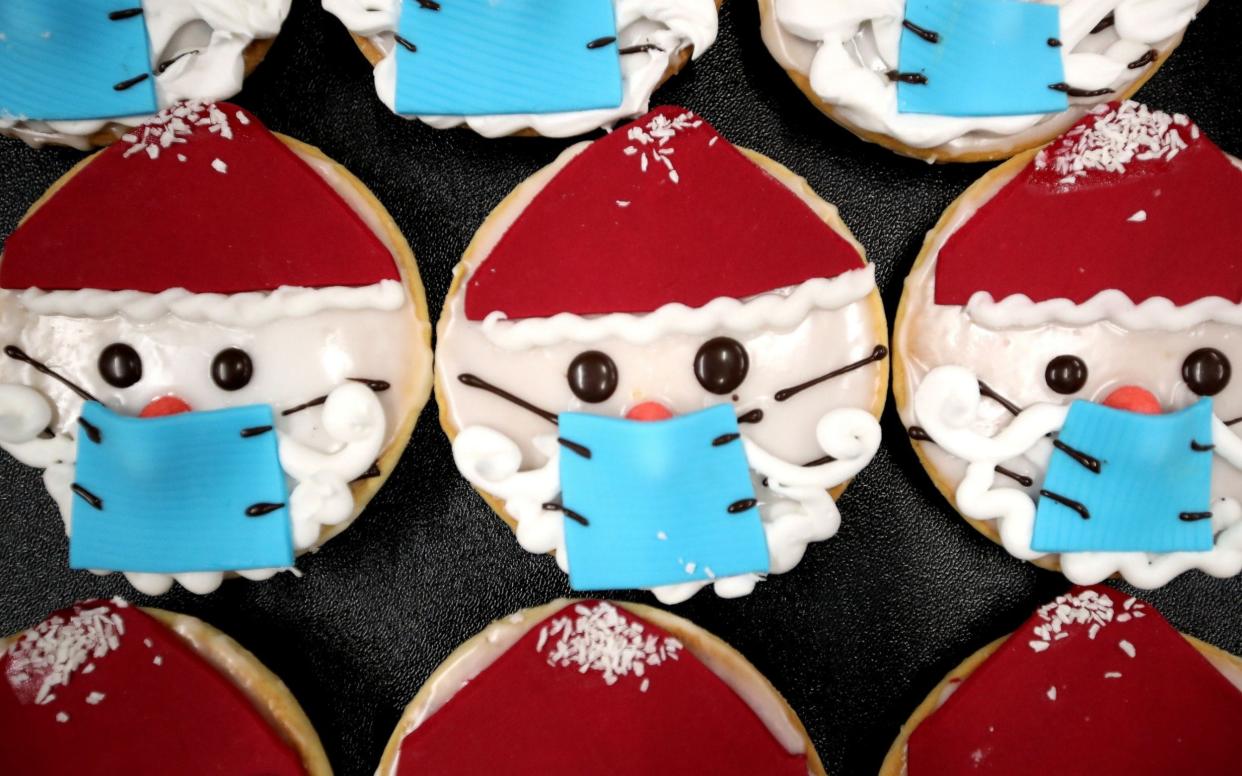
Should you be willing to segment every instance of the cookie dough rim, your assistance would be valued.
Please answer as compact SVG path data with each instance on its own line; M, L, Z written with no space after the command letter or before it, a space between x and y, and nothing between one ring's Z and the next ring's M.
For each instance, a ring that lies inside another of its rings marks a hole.
M783 696L757 668L730 644L689 620L654 607L622 601L606 601L611 604L659 627L682 642L685 648L705 663L710 671L718 676L716 668L727 671L729 678L759 686L780 703L787 721L803 740L809 776L828 776L823 763L801 720ZM388 776L395 773L401 743L414 728L413 722L430 700L432 688L453 666L471 652L487 643L488 632L493 625L506 623L506 617L494 621L454 649L423 682L412 700L406 705L386 745L376 772L377 776ZM531 628L566 606L590 599L559 598L546 604L521 610L515 614L522 616ZM702 655L710 655L712 660L705 660Z
M694 53L694 44L687 44L677 51L663 75L652 91L652 95L669 80L683 70L690 62ZM366 36L350 31L350 36L373 69L383 60L386 55ZM529 126L511 133L506 137L545 137L540 133ZM392 111L393 115L408 120L416 120L416 116L409 116ZM718 15L725 0L714 0ZM463 123L449 129L462 129L475 132ZM598 131L603 127L580 133L579 136ZM624 118L614 124L626 122Z
M411 403L405 418L396 426L392 442L384 448L376 462L380 471L380 475L350 483L350 490L355 502L354 511L348 519L337 524L321 526L319 535L312 547L296 552L297 558L319 549L329 540L342 533L353 524L389 477L408 445L418 418L430 398L434 365L431 343L432 326L424 288L413 251L390 213L364 183L345 168L316 147L280 133L271 132L305 164L308 158L328 164L333 173L356 194L379 221L384 233L378 236L388 249L404 276L404 286L414 308L413 312L423 331L420 341L428 366L423 375L417 376L408 399ZM24 223L78 173L99 156L98 151L77 162L45 191L22 216L15 229ZM226 578L240 576L234 571L226 572ZM333 183L312 167L331 187ZM346 204L353 210L353 204L346 200Z
M942 705L943 693L951 682L965 680L990 656L1015 635L1016 631L986 645L968 657L945 676L930 692L901 727L897 737L891 746L880 769L879 776L906 776L908 740L916 728ZM1208 661L1219 672L1223 666L1242 673L1242 658L1182 632L1182 637Z
M150 607L135 607L152 617L189 647L244 694L252 705L287 745L297 753L309 776L331 776L332 770L316 730L288 687L252 653L231 637L204 621L192 616ZM23 635L19 633L0 638L0 652L5 651Z
M487 255L477 255L489 226L507 210L516 207L519 200L529 193L532 201L553 177L576 156L575 149L585 148L585 143L593 141L584 141L567 148L558 158L523 181L491 211L477 230L461 259L453 270L453 278L445 299L436 328L438 349L443 344L443 335L449 324L454 300L457 294L464 293L464 283L474 269L486 259ZM778 162L759 152L740 146L734 146L748 159L789 189L817 214L837 234L845 239L857 252L864 268L869 262L864 248L841 218L836 206L819 196L806 180ZM888 323L878 285L865 298L873 319L873 333L877 344L888 348L887 361L893 359ZM440 425L452 445L460 430L453 422L442 371L437 358L434 373L434 392L439 412ZM879 384L869 410L878 422L886 405L890 376L889 369L881 367ZM517 521L504 509L504 501L471 484L472 489L476 491L500 518L516 533ZM851 479L828 491L835 503L851 483ZM514 222L522 216L519 212L512 217Z
M925 149L911 146L888 134L862 129L843 116L834 105L823 100L812 89L807 75L798 70L787 68L778 63L798 88L818 110L842 128L866 142L878 145L901 156L936 164L986 162L1005 160L1027 151L1043 147L1064 133L1069 126L1059 126L1056 119L1046 120L1051 127L1026 142L1003 144L1004 138L988 142L982 150L954 152L947 143ZM1128 100L1156 74L1182 42L1185 32L1185 28L1169 42L1167 49L1159 53L1158 58L1148 65L1146 71L1125 88L1111 93L1109 99L1093 103L1071 104L1070 108L1081 107L1089 111L1091 107L1109 102ZM772 5L775 0L759 0L761 25L774 13ZM1064 117L1066 110L1054 115ZM773 19L772 24L780 24Z

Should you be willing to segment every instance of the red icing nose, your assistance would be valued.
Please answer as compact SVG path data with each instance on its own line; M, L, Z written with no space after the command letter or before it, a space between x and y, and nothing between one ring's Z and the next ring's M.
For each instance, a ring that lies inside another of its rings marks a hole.
M647 401L639 404L630 409L626 415L627 419L639 421L657 421L666 420L673 417L673 413L661 403L653 401Z
M1158 414L1162 412L1162 408L1157 398L1149 391L1138 386L1126 385L1113 390L1103 402L1105 406L1137 413L1148 414Z
M192 411L190 404L174 395L169 395L155 398L140 412L140 417L145 418L163 417Z

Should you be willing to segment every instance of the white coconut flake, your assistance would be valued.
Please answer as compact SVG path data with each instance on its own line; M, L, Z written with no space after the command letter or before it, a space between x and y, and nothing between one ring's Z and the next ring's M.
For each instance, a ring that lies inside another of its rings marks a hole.
M153 664L157 666L163 666L163 659L161 655L156 655L153 659Z
M1121 672L1112 671L1104 673L1104 678L1109 679L1114 679L1121 678L1122 676Z
M94 691L89 693L85 700L89 705L97 705L104 700L106 696L105 693Z
M1127 219L1128 222L1135 223L1141 223L1146 222L1148 216L1146 210L1138 210Z
M542 639L536 652L544 654L550 666L575 669L584 674L590 671L598 672L606 684L613 685L623 676L643 677L649 667L657 667L669 660L677 660L682 644L674 638L646 634L642 623L632 623L614 606L606 602L598 602L593 605L579 604L574 607L575 616L561 615L546 625L549 637L556 637L556 641L547 646Z
M621 208L626 208L631 204L630 201L616 200L617 206Z
M1057 699L1057 688L1054 686L1050 686L1047 691L1046 694L1049 700L1054 701Z
M1123 639L1119 641L1118 647L1129 657L1133 659L1136 655L1136 650L1133 644L1127 640Z
M68 714L62 711L56 714L55 718L58 723L64 723L68 722L70 718Z
M244 126L248 126L251 122L249 118L244 113L240 111L236 111L234 115L238 122Z
M227 174L228 170L228 165L222 160L218 158L212 160L211 167L220 174Z
M641 683L639 688L641 692L645 693L649 689L650 683L649 678L644 678Z
M124 630L123 620L105 604L91 608L79 610L68 616L55 615L29 630L8 649L9 662L8 679L15 692L22 696L32 695L33 702L42 705L55 701L54 688L68 685L77 671L92 660L100 660L119 647Z

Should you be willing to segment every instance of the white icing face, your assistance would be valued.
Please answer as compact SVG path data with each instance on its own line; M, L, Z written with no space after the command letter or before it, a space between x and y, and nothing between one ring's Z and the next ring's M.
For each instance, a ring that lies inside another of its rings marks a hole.
M159 108L165 108L184 100L222 101L241 91L245 68L244 53L253 41L275 38L288 13L291 0L141 0L151 46L151 59ZM0 132L11 134L36 147L48 144L68 145L84 150L90 148L89 137L107 128L136 126L148 117L65 121L48 121L0 119Z
M896 84L885 75L898 68L898 54L905 4L900 0L761 0L763 39L779 64L808 78L813 92L853 129L888 136L909 147L929 150L932 156L953 156L972 153L993 154L1010 149L1020 150L1045 141L1079 120L1093 104L1116 99L1149 74L1152 64L1129 65L1144 59L1151 50L1162 56L1179 45L1184 29L1207 0L1036 0L1061 6L1061 37L1066 83L1083 90L1109 89L1109 94L1087 98L1072 98L1070 110L1059 114L995 117L955 117L898 113Z
M1214 414L1225 422L1242 416L1242 327L1211 321L1184 330L1128 330L1109 320L1086 325L1052 324L1020 328L996 328L978 324L961 306L935 305L935 255L948 240L1012 176L1005 176L963 203L927 249L929 258L916 266L909 276L894 337L900 414L907 427L926 424L915 409L916 395L930 371L943 366L961 366L1019 409L1041 404L1068 406L1074 400L1102 402L1116 389L1132 385L1152 393L1164 412L1184 409L1200 399L1183 378L1183 363L1196 349L1211 348L1223 353L1233 367L1232 381L1212 398ZM1237 505L1242 502L1242 472L1228 457L1228 440L1215 440L1218 448L1213 461L1211 497L1217 517L1212 521L1218 548L1228 544L1228 559L1217 553L1175 553L1149 556L1142 553L1077 553L1054 556L1076 583L1095 582L1118 570L1134 585L1157 587L1187 568L1199 568L1222 577L1242 570L1242 538L1235 529ZM954 493L960 510L971 512L958 489L966 478L968 462L932 442L922 442L919 449L934 479L948 495ZM1047 450L1000 460L1006 469L1034 479L1026 489L1010 478L997 473L993 488L1023 489L1037 499L1047 464ZM1060 356L1075 356L1086 365L1087 377L1081 388L1070 393L1057 393L1045 380L1049 362ZM984 398L967 429L986 437L995 437L1010 426L1013 415L997 401ZM997 523L1007 549L1019 557L1039 557L1029 549L1029 537L1006 536L1003 519ZM1232 433L1242 432L1242 424L1236 424ZM1013 543L1026 541L1025 549Z
M618 108L563 113L474 116L422 116L416 117L436 128L451 128L464 124L485 137L507 136L523 130L532 130L545 137L569 137L582 134L646 112L651 94L663 80L669 68L686 47L692 47L694 59L700 57L714 41L718 30L717 3L713 0L615 0L619 48L649 46L654 47L622 56L623 101ZM324 0L324 7L339 18L351 32L366 38L384 54L384 58L375 68L375 82L380 99L394 111L396 89L395 34L400 16L401 0Z

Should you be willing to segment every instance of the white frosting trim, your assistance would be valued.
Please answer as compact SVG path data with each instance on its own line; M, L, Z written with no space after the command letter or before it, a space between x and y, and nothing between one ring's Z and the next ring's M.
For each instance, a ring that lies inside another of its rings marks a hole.
M651 94L660 83L675 57L688 46L693 47L693 59L701 56L715 40L718 29L718 14L714 0L615 0L619 48L649 43L660 49L622 56L624 91L622 104L618 108L561 113L478 116L416 116L435 128L450 128L464 124L485 137L499 137L530 129L545 137L567 137L582 134L647 112ZM366 37L386 55L376 66L374 74L377 92L384 103L395 112L396 73L394 36L398 23L402 0L323 0L324 8L338 17L351 32Z
M853 477L870 462L880 445L881 433L879 422L868 412L854 408L841 408L827 412L816 425L816 438L823 451L837 460L825 465L809 467L779 459L745 436L743 442L749 464L759 480L767 478L769 484L756 483L756 495L769 553L769 573L783 573L798 565L810 543L831 538L840 527L840 515L828 491ZM533 444L548 460L535 470L520 471L522 455L518 446L501 432L482 426L463 427L453 442L453 459L470 484L504 501L505 511L517 522L516 533L520 546L534 554L554 553L562 570L569 571L562 514L541 508L544 503L555 501L560 492L559 469L559 445L554 435L537 437ZM652 591L661 603L672 604L687 600L710 583L720 597L733 598L750 594L761 577L756 573L656 587Z
M981 402L978 376L961 366L940 366L930 371L915 391L914 418L938 446L969 463L955 494L957 508L967 517L978 520L996 520L1003 546L1012 556L1030 561L1045 555L1031 548L1036 505L1027 492L1011 487L994 487L996 465L1031 452L1041 457L1047 434L1061 429L1070 408L1043 402L1026 408L992 438L973 431ZM1232 498L1223 498L1212 505L1213 550L1202 552L1145 553L1141 552L1071 552L1058 555L1063 574L1075 584L1095 584L1118 572L1129 583L1142 588L1160 587L1182 573L1196 568L1221 579L1242 573L1242 505ZM1218 418L1213 419L1213 439L1217 455L1233 466L1242 469L1242 440Z
M275 38L289 12L290 0L141 0L152 49L151 55L158 106L164 108L184 99L219 100L226 99L240 92L245 72L244 51L255 40ZM113 124L136 126L148 117L129 117L67 121L47 121L0 118L0 130L14 134L34 146L50 143L64 144L87 150L86 138ZM205 45L179 37L196 22L206 23L211 35ZM199 51L176 60L161 73L157 71L160 63L188 50Z
M968 136L992 139L1019 134L1058 114L993 117L957 117L898 113L897 86L885 73L898 67L898 53L905 5L903 0L774 0L774 19L764 37L780 64L806 74L817 97L838 109L846 120L864 130L888 135L914 148L933 148ZM1067 82L1079 89L1111 88L1119 93L1148 70L1126 67L1151 48L1167 51L1194 17L1203 0L1060 0L1062 50ZM1111 42L1105 47L1089 33L1108 13L1114 13L1116 21ZM808 65L796 48L797 43L816 46ZM1112 95L1092 100L1096 102L1116 98ZM796 41L780 41L781 36L794 37Z
M832 278L815 278L798 285L741 300L729 297L719 297L698 308L692 308L680 303L667 304L648 314L617 313L585 317L570 313L562 313L546 318L533 318L510 321L500 311L489 314L482 323L483 333L494 345L507 350L520 350L567 342L590 344L614 337L635 344L649 344L672 334L704 334L715 331L785 330L798 326L814 309L836 310L862 299L875 290L874 265L868 264Z
M187 321L216 323L223 325L254 327L282 319L312 315L327 310L398 310L406 303L406 291L401 281L388 279L368 286L354 287L339 286L319 288L283 286L269 292L261 291L232 294L194 293L182 288L169 289L155 294L130 290L110 291L95 289L44 291L34 288L21 291L0 290L0 304L8 294L16 297L17 302L34 314L97 318L120 315L135 321L153 321L168 314Z
M979 291L972 294L965 307L966 314L981 326L997 330L1033 327L1054 323L1080 326L1108 320L1128 330L1184 331L1204 322L1218 322L1242 327L1242 305L1222 297L1206 297L1180 307L1165 297L1153 297L1136 304L1121 290L1109 289L1099 292L1081 305L1063 297L1034 303L1027 295L1012 295L995 302L989 292Z

